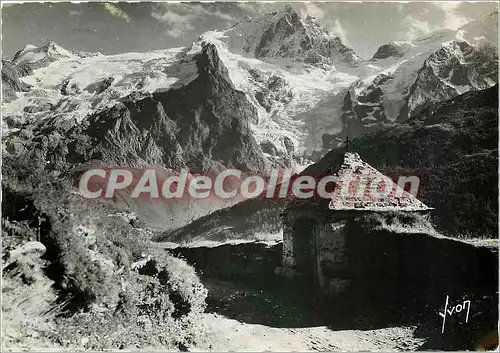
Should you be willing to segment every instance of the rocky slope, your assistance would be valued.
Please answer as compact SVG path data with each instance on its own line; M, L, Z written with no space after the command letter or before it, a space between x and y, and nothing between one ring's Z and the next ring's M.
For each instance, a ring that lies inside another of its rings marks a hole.
M341 133L337 135L324 135L325 147L339 145L338 139L344 139L348 136L355 137L402 122L418 114L432 103L446 100L470 90L480 90L490 87L498 82L498 60L497 37L498 13L496 12L468 24L455 31L447 30L435 32L411 42L393 42L381 46L370 60L370 65L378 66L379 72L359 80L350 86L343 103L342 121L343 125Z
M354 140L349 148L358 152L365 161L391 173L420 176L421 182L419 198L428 205L435 208L434 217L440 228L452 235L472 235L482 237L496 237L498 206L494 190L498 190L498 109L498 85L485 90L468 92L447 101L434 104L406 122L392 128L371 133ZM334 149L306 171L313 172L323 170L342 153L343 149Z
M448 101L434 104L420 114L397 126L365 135L350 142L350 150L358 152L362 159L387 175L400 176L419 176L420 182L418 198L429 206L435 208L431 214L438 231L450 236L496 238L498 227L498 206L497 201L498 173L498 85L486 90L468 92ZM159 236L158 240L186 241L238 239L273 239L282 231L280 214L288 203L256 198L203 217L186 226ZM309 175L322 175L344 158L345 147L332 150L316 163L305 169L303 173Z
M255 110L242 93L234 88L214 46L207 44L200 52L191 58L197 76L184 86L150 94L132 93L113 102L111 106L89 115L80 124L66 115L56 114L58 106L25 106L21 116L6 118L16 129L10 132L6 144L7 152L16 156L45 162L45 169L61 171L68 167L92 160L99 160L107 164L119 164L132 166L144 164L157 164L175 169L188 165L193 169L206 170L215 162L237 164L248 169L259 170L264 169L264 159L249 129L249 122L257 119ZM115 79L95 82L84 89L90 94L98 95L106 91ZM67 89L70 82L65 82L60 91ZM46 109L44 118L40 119L40 110Z
M97 164L136 166L153 165L170 172L184 166L200 171L236 166L245 170L264 172L272 165L293 166L298 171L348 136L352 138L379 129L394 126L427 108L432 102L444 100L467 91L487 88L497 82L496 13L454 31L439 31L410 43L394 42L381 47L370 61L363 61L337 38L331 35L310 16L302 19L292 7L286 5L283 10L244 20L228 30L205 32L191 47L115 55L92 54L68 51L52 42L40 48L28 46L18 52L12 61L3 61L2 76L4 99L2 105L4 136L4 155L24 165L31 163L34 170L47 170L59 174ZM203 206L199 211L183 216L179 223L174 223L178 216L168 208L170 226L177 226L214 209ZM157 219L166 211L147 206Z
M226 69L228 77L236 89L243 92L250 105L245 113L254 115L248 122L252 134L271 160L287 163L294 158L300 163L301 157L310 157L337 145L347 136L353 137L400 122L419 112L432 102L445 100L467 91L487 88L497 83L497 12L455 30L438 31L412 42L394 42L381 46L370 60L362 60L337 37L330 34L311 16L301 17L289 4L282 10L247 19L226 30L203 33L191 48L181 48L145 53L134 53L109 56L68 51L53 42L39 48L28 46L16 54L12 62L4 61L3 77L5 97L3 111L8 121L22 121L35 118L40 119L56 115L81 120L109 108L134 93L148 94L185 86L197 76L197 68L192 57L209 43ZM22 110L39 115L25 115Z
M31 86L20 80L20 78L22 75L21 69L7 60L2 60L2 93L3 101L8 103L17 98L16 92L28 92Z
M127 214L98 203L84 202L77 196L71 194L67 184L39 173L33 186L18 179L2 180L2 195L7 202L2 202L2 321L2 347L11 350L29 350L34 348L81 350L109 350L141 348L179 350L196 342L198 336L203 342L204 328L198 325L200 314L204 311L207 292L193 268L180 259L167 255L163 249L150 241L151 232L129 222Z
M345 46L338 37L329 34L312 16L308 15L303 19L288 3L283 10L272 12L256 18L248 18L244 21L237 24L225 33L228 37L229 46L231 50L241 50L257 58L266 60L283 59L293 62L302 62L310 64L335 64L339 65L346 64L355 64L361 60L352 49Z
M177 171L186 166L194 172L205 172L212 168L235 166L244 171L263 171L268 163L251 133L249 123L257 119L255 108L248 101L243 93L235 89L214 46L206 43L198 52L190 53L183 52L181 62L172 64L171 70L182 70L175 66L189 66L191 75L185 85L175 85L168 90L148 93L134 91L123 97L108 101L102 108L81 117L80 105L86 104L85 99L90 96L90 104L99 106L101 102L112 95L114 76L90 83L82 89L74 75L56 86L61 88L53 104L40 104L35 94L26 101L33 103L24 107L20 115L8 115L5 119L10 128L4 144L5 152L12 162L26 165L31 164L33 170L44 170L59 173L71 171L74 167L83 168L87 165L117 165L131 167L153 165L157 168ZM187 215L184 208L179 214L172 205L147 205L147 208L151 214L146 217L156 225L182 224L199 212L203 214L214 208L205 205ZM126 200L128 207L137 212L146 205L131 205L135 200ZM161 223L160 218L167 210L168 220ZM139 77L138 85L145 77ZM90 67L95 58L90 58ZM151 65L150 61L143 65Z

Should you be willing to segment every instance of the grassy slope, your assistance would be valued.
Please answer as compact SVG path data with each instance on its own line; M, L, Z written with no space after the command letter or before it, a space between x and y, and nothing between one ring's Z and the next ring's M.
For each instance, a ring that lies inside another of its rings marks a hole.
M223 241L233 239L264 240L269 239L273 235L281 231L281 223L280 214L286 205L284 201L277 201L259 198L244 201L229 208L219 210L196 220L188 225L173 231L163 233L155 239L158 241L169 241L185 243L203 240Z
M66 184L41 175L33 176L34 187L10 174L2 182L2 195L8 202L2 204L2 239L4 246L2 250L3 280L6 285L2 290L3 298L2 307L6 324L2 332L2 346L12 349L42 347L98 350L128 348L156 348L176 350L192 343L205 340L203 330L197 326L197 317L203 312L207 293L193 268L182 260L168 255L160 246L150 241L150 233L131 224L125 216L110 209L106 204L87 202L72 194ZM29 240L40 240L34 244L47 250L41 259L34 252L15 258ZM150 255L153 261L141 266L136 265Z
M422 181L418 198L436 209L433 218L439 230L450 236L471 237L496 237L497 232L498 156L498 85L488 90L466 93L451 100L435 104L418 116L399 126L363 136L352 141L350 149L359 153L364 160L388 175L418 175ZM282 202L277 203L269 200L256 199L246 201L227 209L219 210L175 231L162 234L157 240L184 241L200 240L255 239L265 233L278 233L281 229L280 213L286 205ZM344 148L332 150L304 172L314 174L328 171L344 152Z

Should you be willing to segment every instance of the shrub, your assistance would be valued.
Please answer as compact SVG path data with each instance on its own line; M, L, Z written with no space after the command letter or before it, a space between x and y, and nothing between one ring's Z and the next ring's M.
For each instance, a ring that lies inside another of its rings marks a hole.
M24 240L40 234L40 241L47 247L45 273L54 283L59 305L47 302L54 314L46 320L54 320L55 330L44 333L51 342L70 348L113 349L128 347L144 348L157 347L176 349L184 345L189 345L204 334L204 330L198 330L196 317L204 311L207 292L201 283L194 269L182 260L170 256L157 244L150 241L152 234L146 230L134 227L122 213L117 213L110 204L85 200L73 193L68 183L39 173L36 181L32 174L29 179L16 178L12 175L2 183L3 191L17 201L10 205L7 214L19 219L4 222L11 236ZM145 259L152 259L155 264L155 272L138 272L134 264ZM37 313L33 313L32 322L46 319ZM17 212L28 206L31 212Z

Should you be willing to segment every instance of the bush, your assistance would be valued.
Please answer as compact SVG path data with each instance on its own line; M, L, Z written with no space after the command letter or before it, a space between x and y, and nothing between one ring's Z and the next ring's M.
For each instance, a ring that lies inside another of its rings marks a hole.
M39 173L37 183L32 174L28 180L11 176L3 181L3 194L16 201L5 207L4 217L18 218L3 222L10 235L23 241L40 233L40 240L48 250L44 257L48 262L44 273L53 281L59 304L47 303L54 310L51 318L57 328L44 334L51 342L70 348L103 349L160 347L174 349L190 344L202 336L204 331L197 329L197 316L204 311L207 292L201 283L194 269L182 260L170 256L157 244L150 241L152 234L146 230L134 227L123 213L117 213L110 204L85 200L73 193L68 183ZM142 271L137 263L154 263L154 271ZM32 321L37 322L43 319L35 313ZM31 212L18 212L27 206Z

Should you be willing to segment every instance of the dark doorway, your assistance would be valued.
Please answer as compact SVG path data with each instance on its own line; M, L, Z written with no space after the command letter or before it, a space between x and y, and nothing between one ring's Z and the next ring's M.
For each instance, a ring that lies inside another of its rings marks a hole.
M316 257L315 228L318 224L317 221L311 218L298 218L294 224L293 229L293 248L297 271L303 275L305 280L313 282L316 276Z

